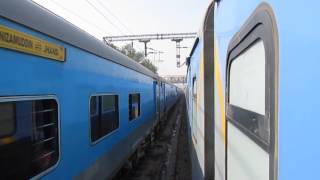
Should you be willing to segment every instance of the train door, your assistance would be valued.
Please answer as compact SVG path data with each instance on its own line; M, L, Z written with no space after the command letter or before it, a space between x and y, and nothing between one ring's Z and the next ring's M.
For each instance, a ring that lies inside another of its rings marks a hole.
M228 52L226 104L227 112L227 143L226 174L228 180L272 180L277 179L276 141L277 115L277 84L278 74L277 70L278 58L277 52L278 42L277 31L272 10L267 4L261 4L233 39L231 40Z
M192 126L193 127L192 130L192 138L193 138L196 143L197 141L196 137L195 132L197 125L196 123L197 119L197 84L196 77L193 77L192 84L192 93L191 97L192 97Z
M165 113L165 109L164 108L165 104L164 99L164 86L163 82L158 83L161 85L159 85L160 95L160 108L159 106L160 110L160 120L162 120Z
M155 106L156 116L156 120L159 121L160 119L160 86L158 82L159 81L154 81L154 92Z
M166 99L166 85L167 84L163 83L163 104L164 114L166 114L166 108L167 104Z

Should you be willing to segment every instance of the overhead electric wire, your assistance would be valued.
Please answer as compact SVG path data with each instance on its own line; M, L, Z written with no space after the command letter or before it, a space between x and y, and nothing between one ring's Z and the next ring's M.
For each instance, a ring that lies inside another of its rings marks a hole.
M84 0L94 9L106 20L116 29L123 35L125 35L125 33L115 24L99 9L93 4L94 3L89 1L91 0ZM112 12L99 0L97 0L97 1L103 9L107 11L110 15L118 21L129 33L133 35L132 31L125 25L122 22L116 15ZM144 46L143 48L141 44L137 44L137 48L138 50L143 52Z
M102 0L96 0L104 10L105 10L115 19L122 25L127 32L129 32L130 35L133 35L134 34L132 30L125 25L126 24L122 22L108 7L107 9L107 6L100 1ZM140 44L138 42L137 46L139 47L136 47L140 50L138 51L144 51L143 49L145 48Z
M106 20L115 28L122 34L126 34L122 32L121 29L117 26L110 20L109 19L106 15L102 12L93 4L88 0L85 1L92 7Z
M103 16L105 20L106 20L115 28L122 34L124 35L125 33L116 25L101 11L91 2L89 1L91 0L86 0L86 2L96 10L99 14ZM120 20L120 19L115 16L110 10L99 1L97 2L107 11L115 18L123 25L124 25ZM142 47L141 49L141 46L139 48L141 52ZM125 27L126 28L130 31L129 28ZM132 33L131 31L130 33Z
M101 34L108 33L106 34L110 34L110 33L97 25L82 17L69 9L68 9L60 4L54 0L51 0L51 2L52 2L56 5L63 9L64 10L77 17L84 22L91 25L92 26L93 26L97 29L95 30L99 30Z
M101 0L97 0L98 3L112 16L127 30L130 34L134 34L131 30L131 29L126 26L114 13L101 2Z

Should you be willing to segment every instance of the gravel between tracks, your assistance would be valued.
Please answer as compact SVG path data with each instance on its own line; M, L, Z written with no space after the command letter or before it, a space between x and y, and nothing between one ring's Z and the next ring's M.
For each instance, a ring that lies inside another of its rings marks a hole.
M179 180L187 180L191 179L191 163L189 153L189 149L187 131L186 108L185 102L185 98L182 96L175 105L173 109L168 114L168 118L164 121L163 126L150 147L146 149L145 155L141 158L136 166L131 169L124 171L122 169L122 173L117 175L114 180Z

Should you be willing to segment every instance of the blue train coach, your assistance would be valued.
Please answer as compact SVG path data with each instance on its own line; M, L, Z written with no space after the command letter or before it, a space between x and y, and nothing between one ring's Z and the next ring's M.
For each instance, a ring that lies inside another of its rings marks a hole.
M319 9L319 1L244 0L214 0L209 7L196 42L188 60L188 68L187 79L188 83L187 96L189 127L189 135L191 150L193 179L240 180L286 180L319 179L319 164L320 159L319 150L320 144L318 139L320 135L318 127L320 121L318 116L320 103L318 79L320 80L319 66L320 64L318 51L320 36L318 32L320 14Z
M177 87L165 81L142 66L96 39L42 7L30 1L11 0L1 2L0 9L0 109L0 179L104 179L111 178L126 161L130 157L134 156L140 148L140 144L150 137L159 123L174 104L179 94Z

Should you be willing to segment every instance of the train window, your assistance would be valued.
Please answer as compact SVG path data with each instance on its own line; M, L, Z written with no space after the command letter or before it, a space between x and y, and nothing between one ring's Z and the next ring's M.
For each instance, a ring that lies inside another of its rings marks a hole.
M193 99L195 100L197 97L197 84L196 77L194 77L193 80L193 92L192 90L193 94Z
M130 121L135 119L140 116L140 94L136 93L138 94L129 94L129 119Z
M28 100L0 102L0 114L1 120L0 120L1 128L0 130L6 134L11 133L11 135L0 139L0 159L1 177L5 179L28 179L33 177L48 169L56 164L58 160L59 154L58 117L58 106L56 100L52 99L40 99L38 100ZM4 128L9 128L4 131L1 130Z
M232 119L237 123L243 128L255 137L265 148L269 142L269 136L270 132L269 125L269 120L265 116L266 92L265 94L266 64L265 48L262 40L257 40L240 54L231 61L229 75L229 106L231 111Z
M91 134L91 141L94 142L112 132L117 129L118 129L119 125L119 118L118 99L118 95L102 95L98 96L92 96L90 100L90 112Z
M0 106L0 137L7 136L11 134L15 131L15 114L14 110L15 108L13 103L1 103Z
M235 106L263 115L265 115L265 52L263 42L262 43L261 39L240 55L233 60L230 67L230 80L229 85L230 89L229 96L229 103Z
M262 40L258 40L238 56L232 60L230 67L229 80L229 104L233 107L234 113L238 114L235 120L252 133L263 140L267 145L269 142L269 121L265 117L265 66L266 62L265 55L265 48Z
M97 98L90 98L90 115L95 115L97 112Z
M192 137L195 143L197 143L197 139L195 133L197 125L197 81L196 77L193 77L192 94Z

